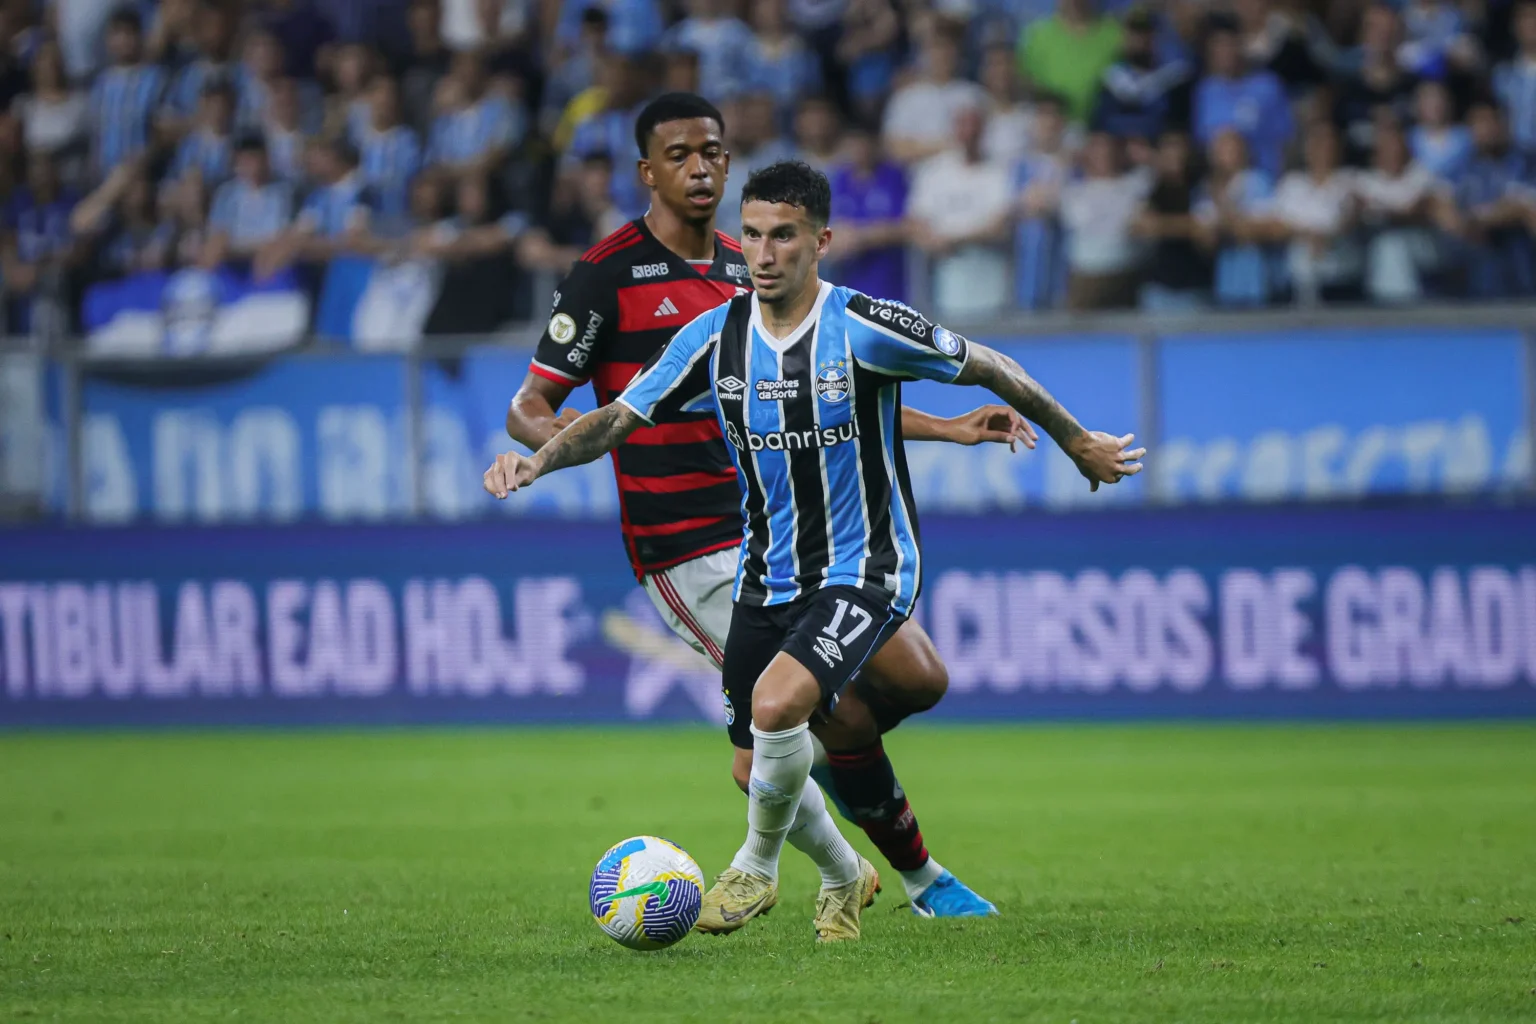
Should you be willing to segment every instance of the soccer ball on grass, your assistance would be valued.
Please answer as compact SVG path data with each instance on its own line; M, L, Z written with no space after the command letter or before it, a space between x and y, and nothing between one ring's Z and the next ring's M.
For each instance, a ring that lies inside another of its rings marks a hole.
M702 872L689 854L672 842L651 835L627 839L607 850L593 871L589 891L591 913L603 931L622 945L632 949L648 951L666 948L687 936L699 917L704 887Z

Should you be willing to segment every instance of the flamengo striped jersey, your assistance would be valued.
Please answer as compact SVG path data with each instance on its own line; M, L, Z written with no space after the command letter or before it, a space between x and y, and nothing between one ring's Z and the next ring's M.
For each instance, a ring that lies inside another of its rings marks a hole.
M591 381L600 406L612 402L641 368L659 353L682 325L744 290L750 277L737 242L717 232L714 262L702 271L670 250L638 218L599 243L576 263L556 293L552 318L539 343L530 371L559 384L574 387ZM736 476L713 410L683 411L680 401L658 403L651 418L655 425L636 431L613 453L626 551L638 578L738 544L741 538L740 497Z
M918 526L900 434L901 381L922 378L953 382L967 361L970 343L908 307L824 283L806 320L782 341L765 331L755 295L739 297L689 323L618 399L648 420L681 399L684 409L713 409L720 419L740 481L745 532L734 600L753 605L783 604L820 587L853 585L883 599L896 614L909 615L922 585Z

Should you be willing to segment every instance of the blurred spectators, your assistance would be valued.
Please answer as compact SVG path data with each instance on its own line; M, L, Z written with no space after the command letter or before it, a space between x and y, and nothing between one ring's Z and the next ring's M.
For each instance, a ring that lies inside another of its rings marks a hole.
M1059 0L1056 13L1031 23L1020 36L1018 55L1021 74L1035 88L1056 93L1067 102L1069 115L1074 121L1085 122L1090 118L1103 74L1119 56L1122 48L1122 29L1119 22L1096 12L1094 0Z
M235 155L235 177L221 186L215 194L210 219L210 236L202 262L211 269L226 261L246 266L254 261L259 271L271 269L278 258L275 248L292 218L295 206L293 188L288 182L276 180L272 175L265 144L259 135L251 134L240 138Z
M984 51L979 75L980 83L985 90L989 101L989 113L982 147L987 159L1011 164L1024 156L1028 149L1033 125L1033 115L1029 104L1024 102L1017 78L1012 50L1007 45L993 45Z
M1218 131L1208 150L1209 170L1203 196L1195 211L1204 229L1206 244L1215 250L1214 298L1219 305L1230 307L1257 307L1269 302L1274 293L1274 256L1264 243L1268 240L1269 206L1275 185L1267 173L1250 165L1249 147L1243 134L1234 126Z
M1501 112L1491 104L1479 103L1468 112L1473 153L1455 183L1453 232L1464 244L1462 255L1468 269L1468 290L1476 298L1502 298L1529 294L1536 280L1530 232L1532 213L1528 158L1510 147L1507 129Z
M194 9L191 53L170 65L179 68L171 78L162 104L157 114L159 128L166 139L174 141L189 130L206 87L216 81L235 85L240 79L233 57L234 32L231 13L221 5L209 3Z
M76 203L75 195L62 184L55 161L48 154L33 154L27 161L26 183L13 191L4 207L3 235L0 239L0 281L8 295L9 331L24 333L34 329L34 311L38 301L57 305L66 300L70 290L69 274L81 265L85 254L70 228L70 215Z
M1182 60L1161 61L1157 53L1154 18L1147 11L1135 11L1126 19L1123 43L1119 57L1104 73L1093 116L1093 125L1098 130L1146 145L1156 141L1170 124L1187 124L1190 99L1190 67Z
M1471 134L1464 125L1454 123L1451 97L1444 83L1434 80L1427 80L1419 84L1415 98L1416 124L1410 132L1410 148L1413 159L1438 180L1449 182L1457 178L1471 156Z
M399 90L394 78L379 73L373 79L368 91L368 117L355 136L360 158L360 171L363 181L373 189L378 197L381 228L391 235L403 229L408 220L409 192L410 181L421 169L423 153L415 131L402 123Z
M1375 131L1375 149L1370 167L1358 175L1356 189L1361 205L1362 222L1369 232L1367 284L1368 296L1379 303L1403 303L1423 298L1426 275L1441 266L1441 246L1434 230L1442 196L1429 170L1412 160L1405 135L1395 122L1384 120Z
M786 0L753 0L749 7L754 37L751 43L751 77L754 87L766 90L774 96L781 113L791 111L802 97L813 96L821 92L823 84L820 60L791 28L788 19Z
M822 97L812 96L801 100L795 112L793 125L795 152L797 158L828 174L838 157L842 137L837 110L831 102Z
M91 115L94 132L94 164L98 175L104 175L123 162L142 153L149 147L151 118L157 108L165 83L164 69L145 60L141 20L136 11L124 8L113 13L107 21L106 45L111 64L96 77L91 99Z
M1069 183L1061 190L1060 214L1067 240L1066 251L1069 270L1067 308L1077 311L1130 308L1137 302L1140 280L1137 272L1144 250L1133 228L1150 187L1144 169L1126 170L1121 140L1103 131L1090 134L1083 151L1083 178Z
M1287 266L1296 301L1304 305L1353 298L1358 290L1362 259L1352 234L1357 212L1354 177L1341 166L1341 145L1333 125L1319 121L1309 127L1304 141L1304 167L1285 176L1276 192L1272 208L1275 238L1288 243Z
M898 66L898 44L901 34L901 22L891 0L849 0L843 18L842 30L835 42L835 62L823 61L823 68L831 67L837 74L832 84L840 87L844 98L852 113L865 122L877 120L894 81ZM820 30L824 39L828 31Z
M1062 189L1073 176L1075 155L1070 140L1065 101L1049 93L1037 98L1026 154L1014 166L1013 182L1018 220L1015 235L1015 292L1017 305L1027 311L1054 308L1065 299L1067 270L1059 213Z
M119 278L138 273L149 273L164 269L170 256L175 233L169 210L162 212L157 206L156 190L140 162L121 164L111 172L102 184L83 199L71 212L70 228L82 242L98 246L97 270L101 277Z
M724 186L717 216L718 230L734 235L739 233L741 193L747 178L753 171L782 160L798 159L795 147L780 131L775 115L774 97L769 92L753 92L726 106L722 113L726 120L726 142L731 155L730 172Z
M1522 0L1515 8L1511 26L1517 49L1514 59L1498 68L1493 75L1492 87L1509 118L1511 137L1515 145L1528 155L1536 151L1536 4L1528 0Z
M832 250L833 274L840 283L877 297L903 301L907 298L906 279L905 224L907 189L904 172L898 164L881 159L878 139L870 130L856 126L848 135L845 161L830 170L833 221L836 225Z
M1536 293L1536 1L1362 0L1330 4L1256 0L667 0L0 0L0 174L6 230L3 284L9 327L58 328L61 298L118 278L188 271L227 282L248 266L276 287L321 287L325 260L346 253L356 289L372 292L373 339L391 322L380 296L405 281L418 304L496 276L520 312L545 303L535 286L650 202L635 168L634 122L641 105L664 90L701 91L721 103L732 164L719 216L722 230L736 230L740 186L754 168L793 157L829 171L835 195L833 278L891 298L910 296L965 321L1015 309L1262 307L1286 303L1524 298ZM495 306L459 323L501 323L512 306ZM350 338L340 314L326 337Z
M181 141L166 173L167 183L183 182L189 175L197 174L210 191L217 188L232 172L233 157L232 132L234 100L234 89L223 80L213 80L206 85L200 98L192 128Z
M915 173L908 211L910 238L933 262L932 304L938 318L970 323L996 315L1006 306L1009 294L1009 262L1006 250L1013 204L1007 165L986 159L982 149L986 113L982 104L961 108L954 116L953 140L949 148L921 164Z
M56 43L47 40L39 47L33 62L31 89L15 99L15 109L21 122L23 143L28 152L53 157L66 181L77 182L85 176L90 107L84 94L71 88L66 77L62 54Z
M917 77L894 92L884 113L882 131L884 145L891 156L901 163L915 163L949 149L953 145L955 127L960 112L985 104L986 96L977 83L961 77L961 35L957 26L940 22L924 42L919 55Z
M1235 25L1219 22L1209 33L1206 49L1206 76L1196 89L1193 101L1193 125L1195 138L1202 146L1211 146L1220 131L1232 129L1240 133L1255 164L1272 178L1283 172L1286 148L1292 137L1293 124L1289 102L1279 79L1269 70L1248 68Z
M690 51L699 58L699 91L709 99L719 102L738 94L750 84L756 57L753 33L746 23L728 13L728 0L687 0L688 16L670 29L663 39L663 46L669 49Z
M261 132L265 138L270 166L277 177L293 182L302 182L306 179L305 160L310 137L303 123L302 101L299 84L293 78L281 78L272 83L270 97L262 122L253 129Z
M1136 236L1148 243L1147 272L1139 293L1141 307L1151 312L1186 312L1204 307L1209 301L1211 270L1207 252L1200 246L1201 226L1193 215L1197 177L1195 158L1188 135L1168 131L1158 142L1155 159L1156 178L1151 191L1131 226Z

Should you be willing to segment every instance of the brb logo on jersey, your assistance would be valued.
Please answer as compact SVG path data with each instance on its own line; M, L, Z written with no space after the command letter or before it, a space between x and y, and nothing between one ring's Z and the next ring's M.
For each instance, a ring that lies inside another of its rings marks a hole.
M734 422L727 420L725 434L729 443L739 451L745 452L810 450L830 447L859 438L859 425L855 420L835 427L795 431L778 431L760 434L747 429L744 443L741 431Z
M847 399L850 388L850 381L847 373L840 363L823 367L819 372L816 379L816 390L819 397L828 403L839 403Z

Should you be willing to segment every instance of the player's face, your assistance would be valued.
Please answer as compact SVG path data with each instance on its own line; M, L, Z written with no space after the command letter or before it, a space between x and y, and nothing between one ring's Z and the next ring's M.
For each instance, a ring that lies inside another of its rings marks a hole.
M656 194L660 202L683 219L696 222L712 220L718 205L729 166L729 155L724 146L719 125L710 117L664 122L656 127L650 139L647 158L638 162L642 179Z
M782 203L751 201L744 204L742 210L742 245L754 287L761 301L768 303L792 301L803 292L820 259L826 255L831 239L831 229L813 224L804 208Z

